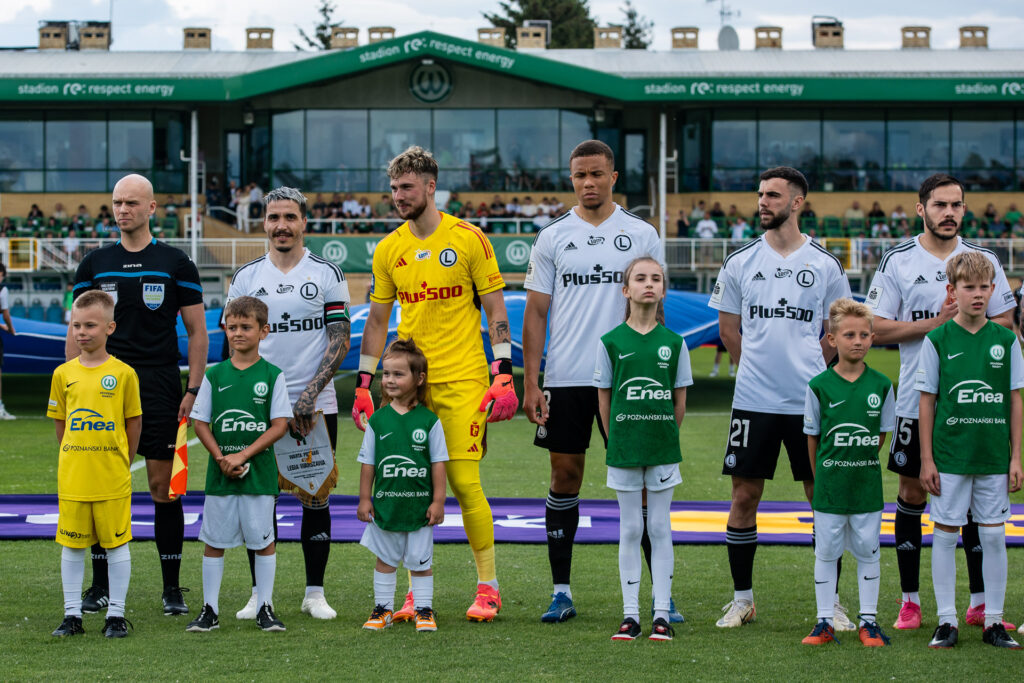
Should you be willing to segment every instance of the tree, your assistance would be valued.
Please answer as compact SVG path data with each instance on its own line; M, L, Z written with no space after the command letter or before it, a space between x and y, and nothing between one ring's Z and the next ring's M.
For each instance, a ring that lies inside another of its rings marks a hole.
M333 20L333 14L337 7L328 0L322 0L317 10L321 19L316 25L311 36L300 27L296 26L300 36L305 43L305 46L293 42L295 49L300 51L305 49L320 50L330 50L332 28L342 22Z
M484 18L496 27L501 27L505 29L506 46L511 49L516 48L516 28L522 26L526 20L551 20L550 47L554 49L563 48L592 48L594 44L594 29L597 22L591 17L587 0L503 0L499 3L503 14L493 14L483 13Z
M653 27L653 23L643 16L639 15L631 0L625 0L624 6L620 8L625 17L625 23L623 31L624 45L625 49L647 49L651 42L651 34Z

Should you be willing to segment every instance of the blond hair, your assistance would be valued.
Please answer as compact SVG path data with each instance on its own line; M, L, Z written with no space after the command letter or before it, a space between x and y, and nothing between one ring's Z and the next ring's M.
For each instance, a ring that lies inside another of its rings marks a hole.
M115 303L112 297L106 292L99 290L89 290L84 293L75 299L73 305L73 309L82 309L94 306L101 308L103 311L107 320L113 320L114 314Z
M854 317L863 319L867 321L870 327L873 325L873 313L867 305L849 298L840 298L831 303L829 310L829 322L831 331L834 334L841 322L848 317Z
M971 250L963 252L952 257L946 265L946 273L949 284L954 285L961 281L972 282L981 282L992 283L995 277L995 269L991 262L980 252Z
M389 178L396 179L409 173L414 173L421 176L428 176L436 181L439 170L438 164L430 152L419 146L411 146L390 161L387 170Z

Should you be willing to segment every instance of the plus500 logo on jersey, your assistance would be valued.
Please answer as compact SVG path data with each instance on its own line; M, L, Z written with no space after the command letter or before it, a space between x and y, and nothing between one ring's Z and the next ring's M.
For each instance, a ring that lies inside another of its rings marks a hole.
M421 290L417 292L412 292L398 291L398 299L401 304L408 304L426 301L442 300L461 296L464 288L460 285L436 287L430 287L424 282Z
M636 377L625 381L619 388L620 393L625 389L625 395L627 401L652 399L655 400L671 399L671 391L664 389L658 381L651 378L641 377Z
M766 319L778 318L794 320L804 322L812 322L814 318L814 311L808 309L781 304L774 307L767 307L759 305L751 305L749 308L749 315L751 319L761 318Z
M1002 404L1004 401L1004 395L993 390L991 386L980 380L967 380L957 384L949 390L949 394L953 397L957 403L962 404L984 403L989 404Z
M826 438L834 437L833 446L840 447L872 446L877 447L880 443L880 435L871 433L866 427L853 423L843 423L830 430Z
M382 459L380 470L382 478L392 478L403 477L422 478L427 476L427 468L417 466L417 463L408 457L399 455L392 455Z
M219 424L219 429L222 433L233 432L264 432L268 429L266 422L260 421L248 412L238 409L230 409L217 416L214 422Z
M586 273L564 273L562 276L562 287L577 286L583 286L595 284L618 283L623 283L623 273L620 271L607 271L602 269L600 265L595 265L594 272Z
M295 332L316 330L324 328L324 321L322 317L310 317L312 318L295 319L285 320L270 324L270 333L281 332Z
M74 432L87 431L115 431L116 427L115 422L106 420L100 413L89 409L82 408L74 411L70 414L70 431Z

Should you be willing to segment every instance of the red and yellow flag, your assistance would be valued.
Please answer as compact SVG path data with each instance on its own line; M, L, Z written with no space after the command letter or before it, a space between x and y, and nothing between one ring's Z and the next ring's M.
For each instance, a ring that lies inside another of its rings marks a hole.
M188 469L187 428L187 419L183 417L180 422L178 428L169 489L169 498L173 500L185 494L187 489Z

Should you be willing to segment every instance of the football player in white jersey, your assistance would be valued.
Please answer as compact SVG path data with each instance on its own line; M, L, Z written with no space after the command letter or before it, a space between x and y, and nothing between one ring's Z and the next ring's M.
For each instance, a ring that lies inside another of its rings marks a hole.
M901 366L896 408L897 424L891 443L888 469L900 475L894 533L903 602L894 628L915 629L921 625L919 578L922 534L921 519L928 497L920 482L920 450L918 426L919 392L914 389L914 376L924 335L956 315L957 305L947 297L945 264L955 255L968 250L978 250L992 262L996 274L987 314L993 321L1012 329L1015 300L997 256L992 252L963 240L958 236L966 209L963 184L948 174L935 174L925 180L920 189L917 211L924 221L924 232L893 247L884 254L874 275L866 300L875 312L876 344L899 344ZM982 574L982 551L977 525L970 516L962 531L972 599L965 618L969 624L984 626L984 580Z
M809 502L813 493L813 480L802 422L803 402L808 381L824 370L834 352L822 338L823 328L827 332L829 306L837 299L850 296L850 287L840 260L798 230L798 217L809 187L804 175L794 168L780 167L762 172L758 191L759 218L764 234L726 257L708 305L719 311L720 337L738 366L723 473L732 477L732 496L726 536L729 561L735 593L716 626L737 627L755 619L752 585L753 564L757 543L756 515L766 480L774 477L781 444L786 447L794 480L802 482ZM841 609L837 605L836 626L856 629L855 624L840 621Z
M268 305L270 333L260 345L260 354L285 372L294 415L290 426L305 434L311 430L315 412L322 409L333 449L337 444L337 405L333 376L348 351L350 342L349 293L345 277L336 265L313 254L303 246L303 237L306 226L306 198L295 188L280 187L264 195L265 213L264 228L271 245L267 254L241 267L234 275L228 293L228 300L245 295L256 297ZM331 521L328 503L303 505L301 539L306 570L306 591L301 610L317 619L333 619L337 614L326 601L323 581L330 550ZM236 616L240 619L255 619L258 607L255 591L249 602Z
M616 177L613 151L603 142L591 140L579 143L570 156L570 172L578 204L542 229L534 241L525 281L527 299L524 316L524 411L537 426L534 444L550 451L551 483L546 505L547 542L554 586L552 604L542 615L542 622L562 622L576 615L569 584L573 543L579 520L579 493L583 476L585 455L598 409L597 389L592 385L596 352L601 336L623 322L625 301L621 295L624 267L636 257L651 256L664 265L664 252L658 233L650 224L617 205L611 198ZM549 331L543 392L537 382L546 338ZM649 554L649 539L644 548Z

